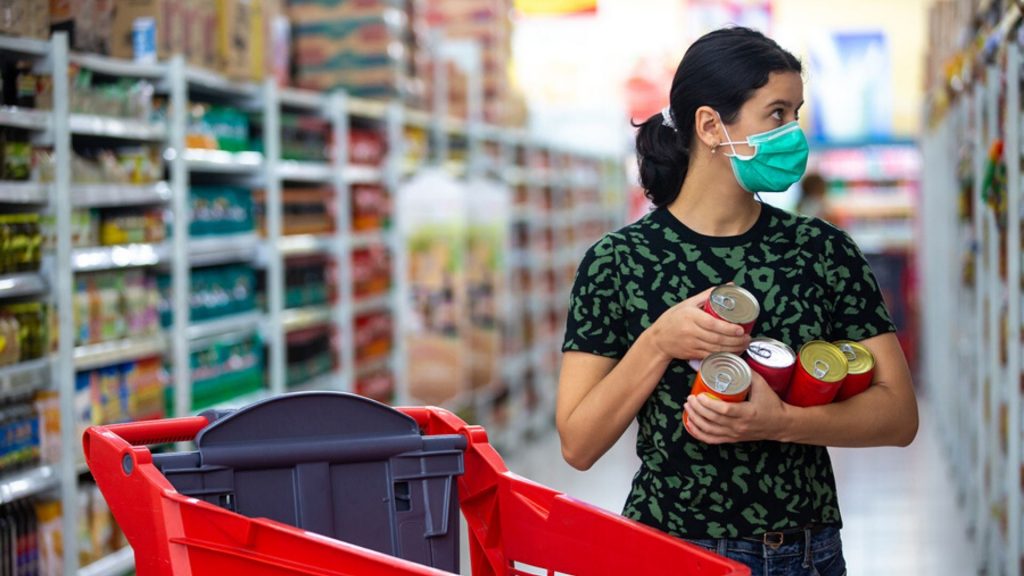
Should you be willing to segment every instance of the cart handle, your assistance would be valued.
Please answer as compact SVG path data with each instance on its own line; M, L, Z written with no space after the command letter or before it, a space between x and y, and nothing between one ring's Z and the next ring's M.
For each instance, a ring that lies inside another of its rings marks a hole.
M106 430L115 434L131 445L148 445L188 441L193 440L198 433L209 424L209 420L203 416L135 422L104 426Z

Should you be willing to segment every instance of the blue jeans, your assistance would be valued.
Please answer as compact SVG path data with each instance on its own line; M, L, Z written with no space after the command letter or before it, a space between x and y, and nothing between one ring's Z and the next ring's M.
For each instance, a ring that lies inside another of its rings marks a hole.
M839 529L832 527L826 527L812 534L809 530L803 533L787 534L782 545L777 548L758 542L742 539L685 539L691 543L745 565L751 569L751 576L845 576L846 569Z

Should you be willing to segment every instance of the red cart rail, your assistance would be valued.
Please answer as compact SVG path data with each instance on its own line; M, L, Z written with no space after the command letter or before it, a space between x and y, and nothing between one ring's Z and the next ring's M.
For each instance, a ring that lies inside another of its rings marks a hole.
M87 462L116 519L134 549L137 571L142 576L168 575L225 576L230 574L263 575L444 575L448 573L265 519L246 517L178 493L153 464L151 452L143 445L190 440L209 423L205 417L193 417L88 428L83 440ZM461 509L468 522L472 572L475 576L535 574L611 575L672 574L703 576L750 576L747 568L645 526L587 504L513 474L489 443L484 428L469 425L448 411L435 408L401 408L402 412L415 419L425 434L462 434L469 442L464 456L465 474L458 481Z

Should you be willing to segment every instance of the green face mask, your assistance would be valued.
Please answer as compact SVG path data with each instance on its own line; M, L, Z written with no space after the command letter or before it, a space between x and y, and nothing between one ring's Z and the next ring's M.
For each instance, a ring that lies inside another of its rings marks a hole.
M732 154L728 155L736 178L741 187L751 193L768 192L783 192L802 178L805 172L809 153L807 140L798 123L794 121L771 131L749 136L745 142L733 142L723 122L723 128L729 141L722 143L731 146ZM755 149L754 153L748 156L740 155L735 148L735 144L745 144Z

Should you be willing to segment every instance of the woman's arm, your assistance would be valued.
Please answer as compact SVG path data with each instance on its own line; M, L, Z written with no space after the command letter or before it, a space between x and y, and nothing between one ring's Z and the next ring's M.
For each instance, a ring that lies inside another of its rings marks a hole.
M714 318L700 309L710 294L708 290L677 305L666 312L640 336L620 360L582 352L566 352L562 365L557 399L556 422L561 439L563 456L570 465L581 470L587 470L619 439L658 384L673 358L700 359L715 351L741 352L750 342L740 327Z
M664 374L671 359L661 353L651 344L649 332L645 332L621 360L612 359L580 352L567 352L563 359L557 398L556 421L561 440L563 458L572 466L580 470L587 470L620 438Z
M875 372L872 386L866 391L843 402L808 408L801 408L784 404L760 377L756 376L749 402L730 404L705 396L688 398L686 409L690 413L688 430L698 439L711 444L742 441L765 440L840 447L907 446L914 440L918 429L918 414L916 398L907 362L895 334L888 333L861 341L875 357Z

